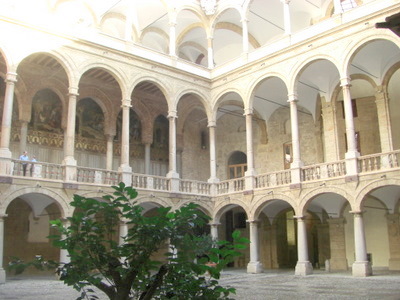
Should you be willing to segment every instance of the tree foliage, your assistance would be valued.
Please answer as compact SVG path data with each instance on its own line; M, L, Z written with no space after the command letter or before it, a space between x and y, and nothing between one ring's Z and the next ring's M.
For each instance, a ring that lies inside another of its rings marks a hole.
M201 235L199 229L204 228L210 218L199 210L195 204L188 204L175 211L161 206L153 216L144 216L142 207L134 201L138 191L121 183L117 186L113 186L114 194L105 196L100 200L75 195L71 203L76 209L75 214L66 221L58 220L50 221L58 230L59 234L50 237L56 247L67 250L70 261L58 263L57 272L62 280L82 293L78 299L98 299L89 286L94 286L101 290L112 300L136 299L140 300L157 299L229 299L229 294L236 291L232 288L225 288L218 284L221 270L236 257L242 254L236 250L246 247L248 240L239 236L239 232L234 232L233 236L234 242L214 241L207 235ZM121 237L123 241L118 241L118 228L122 221L128 225L127 235ZM163 259L155 260L155 254L163 249L167 249ZM207 262L215 263L215 266L208 266Z

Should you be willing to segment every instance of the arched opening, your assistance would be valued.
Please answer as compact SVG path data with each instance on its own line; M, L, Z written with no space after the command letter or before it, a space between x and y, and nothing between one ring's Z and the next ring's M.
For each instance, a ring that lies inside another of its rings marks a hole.
M234 151L236 152L232 153L228 160L228 169L229 179L238 178L243 177L245 173L247 170L247 158L246 154L240 151Z

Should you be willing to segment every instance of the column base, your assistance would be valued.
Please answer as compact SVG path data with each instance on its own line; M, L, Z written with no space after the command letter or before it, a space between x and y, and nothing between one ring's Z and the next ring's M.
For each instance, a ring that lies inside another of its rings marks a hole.
M371 276L372 274L372 269L371 264L367 261L361 261L359 262L354 262L352 266L352 275L355 277L364 277Z
M0 268L0 284L4 284L6 281L6 273L4 269L2 268Z
M313 274L313 268L310 262L308 261L298 261L295 268L295 275L300 276L304 276L308 275Z
M262 273L263 271L263 267L261 262L257 261L255 262L249 262L247 266L247 273L254 273L252 274L258 273Z
M400 258L396 258L392 259L393 258L389 259L389 270L393 270L397 271L400 270Z

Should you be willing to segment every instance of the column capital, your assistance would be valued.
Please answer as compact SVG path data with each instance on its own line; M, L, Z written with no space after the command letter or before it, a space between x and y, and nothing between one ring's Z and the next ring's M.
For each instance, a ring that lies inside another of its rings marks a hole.
M255 219L251 220L247 220L245 221L251 225L252 224L256 224L260 223L260 220L258 219Z
M206 126L210 127L214 127L215 129L216 125L216 121L208 121L208 125Z
M288 5L289 4L291 0L281 0L279 1L283 4L287 4Z
M13 72L8 72L6 75L5 83L6 82L15 82L13 83L17 82L17 73Z
M168 119L177 118L177 111L172 110L168 112L168 116L167 117Z
M253 113L253 108L248 108L244 109L244 115L252 115Z
M129 108L133 106L131 104L131 99L122 99L121 102L121 106L122 108L127 107Z
M171 27L175 27L177 24L176 20L171 21L173 20L169 21L169 23L168 23L170 27L171 29Z
M363 215L365 211L357 210L353 210L355 211L349 211L349 213L354 215L355 216L362 216Z
M208 225L213 227L217 227L222 224L220 223L214 222L216 223L209 223Z
M78 92L79 88L78 87L74 87L70 86L68 89L68 94L72 96L79 96Z
M243 18L239 21L243 23L249 22L248 21L248 19L247 18Z
M298 102L297 94L288 94L288 98L287 102Z
M351 80L349 77L342 77L344 78L340 78L340 85L341 87L350 86Z
M9 216L6 214L0 214L0 222L4 221L4 217L5 218Z

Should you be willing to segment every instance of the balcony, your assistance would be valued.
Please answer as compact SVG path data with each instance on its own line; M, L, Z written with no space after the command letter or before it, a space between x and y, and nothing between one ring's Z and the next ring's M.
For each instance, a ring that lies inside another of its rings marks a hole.
M65 165L41 162L28 163L25 177L23 173L23 160L1 158L0 162L2 169L6 171L1 177L1 183L12 183L14 179L24 179L28 181L68 183L80 188L84 186L101 189L118 184L123 178L122 174L117 171L91 168L76 166L76 182L65 181ZM177 195L183 195L214 197L239 193L248 192L245 177L221 181L217 183L211 183L193 180L170 178L143 174L131 173L128 180L132 186L139 190L150 192L162 192ZM400 150L390 152L363 156L357 158L358 177L375 175L380 178L388 172L400 170L399 164L400 158ZM326 185L330 181L340 179L353 174L348 174L346 170L346 160L310 165L300 168L300 180L302 185L317 183L323 181ZM277 188L291 188L291 185L296 184L292 179L292 169L255 175L253 190L255 192Z

